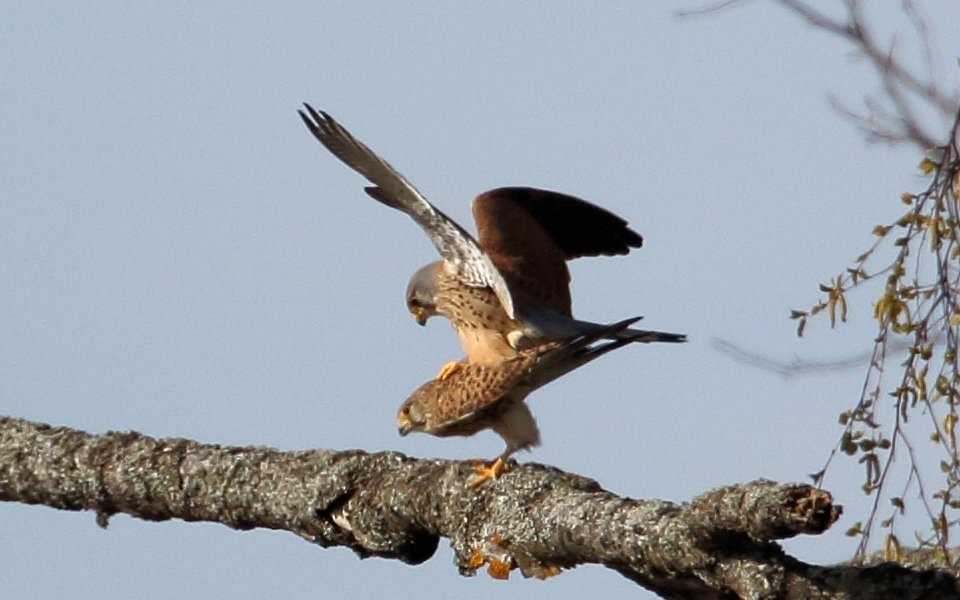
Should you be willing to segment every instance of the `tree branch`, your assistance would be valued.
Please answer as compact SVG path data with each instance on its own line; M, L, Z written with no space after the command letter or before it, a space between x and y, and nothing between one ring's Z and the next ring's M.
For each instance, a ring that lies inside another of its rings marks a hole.
M842 0L847 14L846 21L829 17L802 0L778 0L779 4L805 20L811 25L845 39L854 45L867 59L879 75L886 97L894 107L894 114L884 115L879 106L871 106L872 102L868 97L869 116L865 117L854 113L845 108L836 100L831 100L836 108L856 120L861 127L878 138L894 141L912 141L924 150L941 144L937 137L926 131L905 92L911 93L913 97L945 117L952 115L957 103L956 93L949 93L941 89L933 80L925 81L904 65L903 61L894 55L893 44L888 48L883 47L873 36L872 30L866 25L861 0ZM909 1L905 1L902 5L918 35L929 67L931 61L929 51L929 33L923 20Z
M912 0L901 0L901 7L910 23L919 44L922 57L928 72L926 79L908 66L908 62L894 52L896 37L886 44L876 39L864 16L864 3L859 0L839 0L845 16L833 17L819 10L806 0L773 0L814 27L846 40L862 55L876 72L881 82L883 93L879 98L870 96L865 97L866 113L862 114L848 107L836 97L830 97L830 103L839 113L850 119L865 133L870 141L886 141L891 143L912 142L924 151L942 144L938 136L928 131L924 126L918 110L940 116L946 121L955 111L958 99L956 90L943 89L935 80L929 27ZM745 4L747 0L727 0L710 3L706 6L688 10L674 11L676 16L686 18L714 13Z
M413 459L394 452L375 453L321 450L285 452L259 447L224 447L180 439L155 439L132 432L97 435L0 416L0 499L70 510L95 510L103 527L111 515L121 512L147 520L215 521L240 530L258 527L288 530L324 547L345 546L362 556L380 556L419 564L434 554L441 536L450 538L461 574L471 574L486 564L491 575L505 578L514 567L527 576L546 577L583 563L600 563L665 597L844 598L956 598L957 580L937 570L920 571L888 564L871 567L817 567L786 556L771 540L825 531L841 514L828 493L805 485L757 481L714 489L683 505L660 500L632 500L605 491L595 481L535 463L515 467L502 478L474 490L466 484L474 474L470 463Z

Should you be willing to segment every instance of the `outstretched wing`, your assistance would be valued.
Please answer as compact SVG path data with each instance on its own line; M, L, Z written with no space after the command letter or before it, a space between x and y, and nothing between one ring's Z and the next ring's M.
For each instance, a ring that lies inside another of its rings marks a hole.
M627 254L631 249L642 246L642 237L631 229L624 219L598 206L567 194L527 187L502 187L482 193L473 201L473 214L476 222L478 243L510 285L516 299L526 306L532 305L568 316L572 314L567 260L583 256Z
M463 283L471 287L489 287L494 291L508 315L514 317L514 302L506 282L490 258L481 248L474 238L454 221L434 206L408 181L389 164L353 136L329 115L304 103L305 111L298 111L309 130L329 151L376 186L366 190L370 195L385 204L408 214L426 233L447 264Z
M518 219L518 213L526 213L542 228L567 260L585 256L607 256L628 254L632 248L641 248L644 239L635 231L630 228L626 220L600 206L573 196L553 191L528 187L501 187L482 193L474 201L473 207L474 217L477 223L479 244L489 253L493 244L512 241L514 236L496 236L496 230L507 228Z

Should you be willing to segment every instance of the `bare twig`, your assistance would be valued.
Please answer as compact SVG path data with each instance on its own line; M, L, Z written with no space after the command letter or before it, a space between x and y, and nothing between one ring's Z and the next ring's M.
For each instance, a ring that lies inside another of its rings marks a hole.
M831 105L865 132L868 140L895 143L910 142L925 150L943 143L942 139L925 128L918 112L928 112L939 116L943 121L935 126L938 132L957 108L958 94L956 89L948 90L938 84L934 76L934 58L928 22L911 0L901 0L901 7L920 47L921 59L926 67L924 76L915 73L895 51L896 45L892 40L888 43L878 41L867 24L863 13L864 3L859 0L837 0L836 4L843 10L844 17L833 17L802 0L773 0L813 26L846 40L873 68L879 77L883 92L881 99L869 96L864 98L866 114L859 113L834 97L829 98ZM713 14L740 5L746 4L746 0L727 0L695 8L673 11L677 18L690 18Z
M717 2L696 8L675 10L673 13L676 18L684 18L697 17L719 12L733 7L739 4L745 4L745 0L725 0L727 1Z
M711 346L719 352L740 363L777 374L786 379L801 376L841 371L864 367L871 360L872 352L865 352L857 355L829 360L814 360L795 357L789 360L778 359L744 348L726 340L715 338L711 340ZM903 342L896 342L896 350L904 350L909 346Z
M845 107L834 98L831 102L870 134L871 139L882 139L894 142L910 141L925 150L943 143L937 136L929 133L923 127L911 100L925 104L946 121L957 108L957 93L944 91L933 78L922 78L905 66L895 53L893 42L887 49L875 39L870 28L866 26L863 11L863 4L858 0L841 0L846 12L846 20L832 18L800 0L777 0L777 2L815 27L846 39L867 59L879 76L887 99L893 105L894 113L890 114L883 110L875 99L867 98L868 115L859 115ZM913 4L907 0L901 4L920 40L928 71L932 72L933 60L930 50L929 31L925 20ZM906 92L912 95L909 99Z

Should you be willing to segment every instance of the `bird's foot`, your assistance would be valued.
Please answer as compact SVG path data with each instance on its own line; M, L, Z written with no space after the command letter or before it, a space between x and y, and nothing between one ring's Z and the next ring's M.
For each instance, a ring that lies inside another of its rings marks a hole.
M477 569L484 565L487 560L483 552L480 548L472 548L471 553L468 563L469 568L473 569Z
M487 571L490 576L495 579L504 580L508 579L511 567L510 562L493 560L489 562Z
M495 480L502 474L508 470L506 459L499 457L491 463L483 461L477 461L473 464L476 475L469 483L470 487L478 487L489 480Z
M463 369L464 365L458 361L451 361L444 365L436 376L436 381L444 381L457 372Z
M486 564L488 574L494 579L508 579L511 569L518 568L525 577L535 577L542 580L560 574L563 570L560 565L546 564L505 539L500 534L496 534L483 541L479 547L472 548L467 564L468 568L475 570Z
M484 565L488 565L487 572L493 578L501 580L508 579L512 564L511 558L506 551L506 545L502 537L498 535L494 535L488 540L484 542L482 546L472 550L468 565L472 569L478 569Z

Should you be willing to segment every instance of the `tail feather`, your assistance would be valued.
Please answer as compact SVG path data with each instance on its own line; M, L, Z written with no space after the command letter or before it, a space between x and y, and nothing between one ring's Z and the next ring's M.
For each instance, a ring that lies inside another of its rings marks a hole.
M657 331L635 329L631 328L614 335L619 339L624 336L629 337L631 342L644 343L683 343L687 341L687 334L680 334Z
M598 325L591 332L579 335L560 343L560 345L545 351L530 370L529 381L532 389L538 388L612 351L631 343L642 341L641 337L649 332L628 329L630 325L638 321L641 317L636 317L609 325Z
M681 343L687 341L686 335L659 331L645 330L621 327L622 322L611 325L580 320L548 310L534 310L523 313L524 326L523 338L526 343L531 346L549 342L558 342L585 335L600 334L597 338L620 339L627 335L632 343ZM643 317L636 317L630 321L635 322Z

